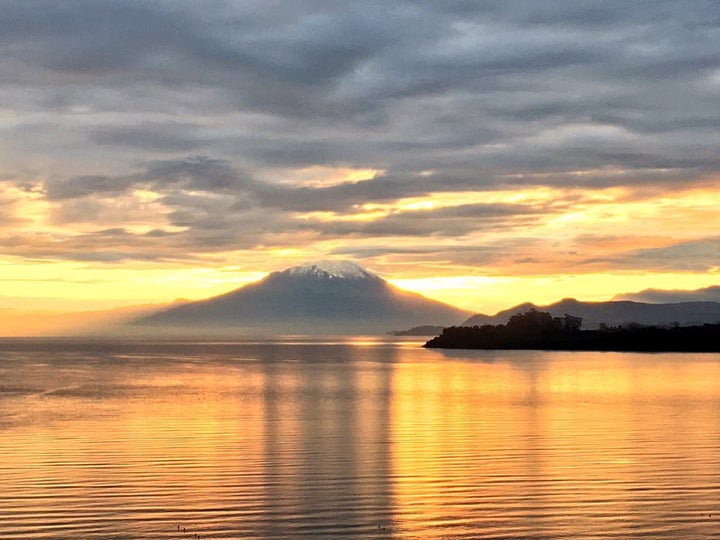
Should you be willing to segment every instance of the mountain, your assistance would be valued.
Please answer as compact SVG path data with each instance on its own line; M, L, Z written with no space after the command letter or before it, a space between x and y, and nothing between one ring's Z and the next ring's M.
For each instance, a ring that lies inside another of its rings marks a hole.
M462 324L462 326L475 326L505 324L512 315L525 312L532 308L549 313L556 317L561 317L567 314L583 318L583 328L589 329L596 328L602 323L613 326L634 322L645 325L661 325L677 323L683 326L720 322L720 302L688 302L655 304L627 301L583 302L573 299L565 299L557 303L545 306L536 306L531 303L525 303L500 312L493 316L478 314L471 317Z
M712 286L694 290L675 290L647 289L633 293L626 293L615 296L612 300L626 300L639 302L656 303L672 303L708 301L715 302L720 302L720 286Z
M142 330L152 333L172 333L180 335L295 334L348 334L385 333L393 329L424 325L456 325L468 316L468 312L394 287L377 275L350 261L311 263L272 273L260 281L225 294L201 301L187 303L134 321L131 328L138 332Z
M401 330L388 332L388 335L401 336L437 336L441 334L445 327L441 326L427 325L418 326L405 330Z

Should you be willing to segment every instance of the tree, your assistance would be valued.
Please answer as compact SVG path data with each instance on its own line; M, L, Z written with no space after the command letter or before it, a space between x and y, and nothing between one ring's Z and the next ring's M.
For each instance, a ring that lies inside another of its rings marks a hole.
M561 319L552 317L551 313L537 311L536 309L530 309L528 312L513 315L509 320L506 327L511 335L521 339L534 339L560 333L563 328L563 323Z
M562 320L562 325L564 330L569 331L577 331L581 328L583 319L581 317L577 317L570 315L566 313Z

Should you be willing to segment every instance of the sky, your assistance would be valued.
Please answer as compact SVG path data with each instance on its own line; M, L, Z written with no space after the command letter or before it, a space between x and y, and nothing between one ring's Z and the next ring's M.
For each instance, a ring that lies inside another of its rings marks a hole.
M716 1L515 1L157 0L7 0L0 9L0 308L78 310L207 297L237 288L275 270L319 259L351 259L398 285L476 312L492 313L526 300L544 304L567 297L598 301L643 290L696 289L720 285L720 10Z

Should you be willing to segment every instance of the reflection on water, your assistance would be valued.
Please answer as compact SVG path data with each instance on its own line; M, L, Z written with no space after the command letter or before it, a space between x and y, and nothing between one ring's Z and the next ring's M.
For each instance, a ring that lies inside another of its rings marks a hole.
M648 355L513 352L485 361L480 357L471 363L448 358L449 365L432 364L420 370L409 364L397 365L394 408L397 519L405 528L424 536L459 536L460 526L470 536L481 534L546 538L663 537L711 537L720 533L720 520L708 516L717 511L720 491L720 452L717 447L720 412L720 365L718 356ZM428 533L428 522L436 526Z
M370 340L313 342L306 340L248 343L85 343L0 340L0 538L224 538L479 538L716 538L720 531L720 355L429 351L412 344Z

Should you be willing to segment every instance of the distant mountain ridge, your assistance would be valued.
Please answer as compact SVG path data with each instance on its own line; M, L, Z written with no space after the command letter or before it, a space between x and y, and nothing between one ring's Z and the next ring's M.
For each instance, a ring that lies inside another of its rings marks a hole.
M331 334L385 333L398 328L425 325L456 325L469 316L469 312L392 286L379 276L351 261L321 261L306 264L271 273L260 281L222 295L205 300L184 304L134 321L130 327L139 330L199 335L206 334Z
M657 289L647 289L633 293L624 293L615 296L612 300L625 300L650 303L670 303L693 302L720 302L720 286L711 286L693 290L673 289L675 290Z
M720 303L714 302L647 303L628 301L584 302L573 299L565 299L556 303L544 306L537 306L531 303L524 303L500 312L493 316L477 314L464 321L461 326L475 326L505 324L512 315L525 312L532 308L549 313L556 317L561 317L567 314L583 318L583 328L588 329L596 328L602 323L615 326L632 322L645 325L664 325L677 323L683 326L720 322Z

